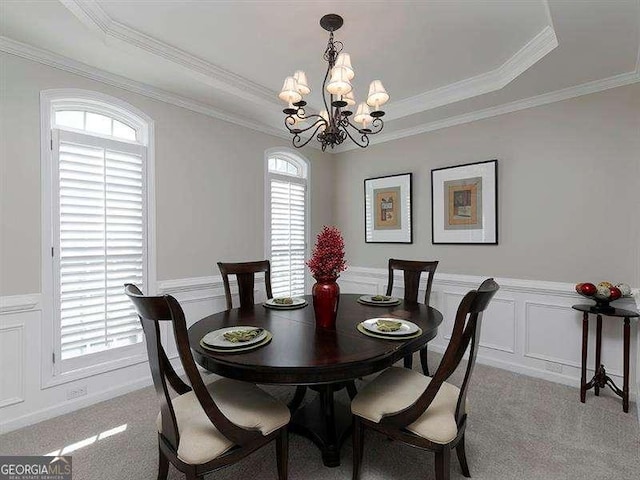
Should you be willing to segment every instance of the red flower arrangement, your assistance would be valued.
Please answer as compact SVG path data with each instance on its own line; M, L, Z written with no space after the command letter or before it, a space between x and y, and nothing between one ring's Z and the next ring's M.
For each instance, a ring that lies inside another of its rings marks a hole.
M346 263L344 259L345 254L344 247L344 241L340 231L336 227L330 226L323 226L322 231L318 234L316 244L313 250L312 256L306 263L314 277L337 277L340 272L346 270Z

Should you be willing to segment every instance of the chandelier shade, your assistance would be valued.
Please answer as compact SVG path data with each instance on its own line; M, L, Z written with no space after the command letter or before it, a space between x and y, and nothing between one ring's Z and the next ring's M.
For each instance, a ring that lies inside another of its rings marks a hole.
M311 91L310 86L309 88L306 75L304 71L299 70L294 73L293 79L295 79L297 87L297 91L302 95L308 95Z
M280 99L290 104L298 102L302 100L302 97L298 90L295 78L291 76L285 79L282 89L279 95Z
M337 58L334 69L338 68L343 69L346 74L348 80L352 80L355 76L355 73L352 67L351 62L350 55L347 53L340 53Z
M293 136L292 143L297 148L303 147L315 138L320 144L323 151L328 147L332 148L343 143L347 138L363 149L369 145L369 136L379 133L385 127L381 117L386 113L379 108L389 100L389 95L379 79L370 83L367 99L359 104L354 116L353 107L357 104L351 81L355 78L355 72L352 66L350 54L343 52L343 43L334 39L334 32L343 25L343 19L337 14L329 14L322 17L320 24L330 35L323 57L327 64L321 92L324 108L318 114L306 113L307 102L302 98L311 92L305 72L299 69L291 76L286 77L281 92L277 96L288 105L282 112L286 114L284 125Z
M381 106L389 100L389 96L380 80L375 80L370 84L369 91L367 100L367 104L372 107L375 107L375 111L379 111L379 107Z
M352 86L349 80L347 71L342 68L334 67L332 70L330 82L327 84L326 89L329 93L333 95L340 96L347 94L352 90Z

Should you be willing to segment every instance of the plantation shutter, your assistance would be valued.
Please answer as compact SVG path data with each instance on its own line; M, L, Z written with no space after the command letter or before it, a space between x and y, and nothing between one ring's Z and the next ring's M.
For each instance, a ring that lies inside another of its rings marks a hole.
M270 179L270 216L271 238L270 238L272 289L275 297L304 295L305 285L305 264L306 242L305 237L306 223L306 187L303 179L298 181L275 178Z
M57 144L54 148L54 186L57 202L54 218L54 261L57 265L56 297L60 331L60 355L63 360L100 351L141 342L142 334L139 320L130 302L123 292L124 283L134 283L144 290L146 286L146 215L145 156L146 150L143 146L66 131L56 131Z

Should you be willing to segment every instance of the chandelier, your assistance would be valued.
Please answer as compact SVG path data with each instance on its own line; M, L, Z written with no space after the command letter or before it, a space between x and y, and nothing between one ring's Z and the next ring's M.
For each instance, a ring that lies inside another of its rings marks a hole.
M390 99L380 80L375 80L370 84L367 100L359 104L354 115L353 108L356 103L351 82L355 75L349 53L342 53L343 47L342 41L334 41L334 32L343 25L343 18L335 14L329 14L322 17L320 21L321 27L329 32L329 40L323 56L328 65L322 86L322 95L325 108L318 114L307 114L304 108L308 103L302 98L311 92L305 72L301 70L296 71L293 76L286 77L279 98L289 105L282 112L286 114L285 126L293 136L292 143L297 149L305 146L315 137L320 143L323 151L329 146L333 148L341 143L348 137L359 147L366 148L369 144L369 136L379 133L385 127L381 117L386 113L379 108ZM310 136L305 138L300 135L310 131Z

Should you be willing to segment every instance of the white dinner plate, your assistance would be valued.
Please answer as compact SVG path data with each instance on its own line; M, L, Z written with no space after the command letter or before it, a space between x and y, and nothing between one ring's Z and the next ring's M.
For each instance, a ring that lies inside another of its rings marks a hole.
M202 339L203 343L211 347L229 349L246 347L260 342L264 340L268 333L268 330L263 330L261 333L251 340L244 342L232 342L224 338L224 334L229 332L241 330L253 330L257 328L252 326L232 326L213 331L206 334Z
M396 298L397 297L392 297L388 300L376 301L371 299L375 296L368 295L364 295L358 298L359 301L368 305L372 305L387 306L396 305L400 303L400 299Z
M291 304L279 304L273 301L276 299L269 299L264 302L263 305L268 308L281 309L294 309L301 308L307 305L305 298L292 297L293 303Z
M419 329L418 325L408 321L394 318L372 318L362 322L363 327L367 330L371 332L379 335L390 336L403 336L412 335L416 333ZM397 321L401 323L400 329L392 332L388 332L380 331L376 324L378 320L390 320Z

